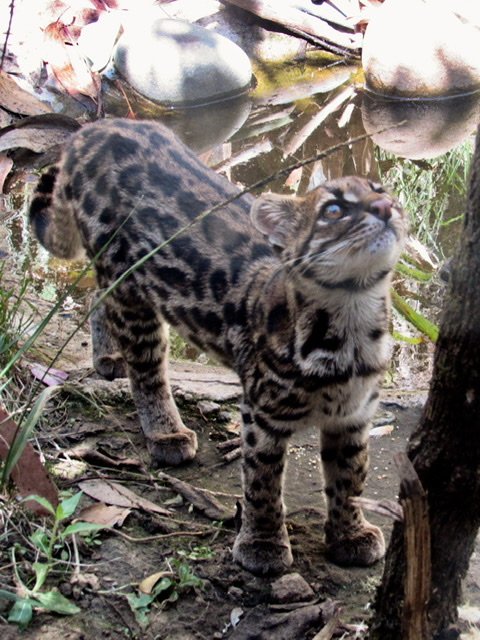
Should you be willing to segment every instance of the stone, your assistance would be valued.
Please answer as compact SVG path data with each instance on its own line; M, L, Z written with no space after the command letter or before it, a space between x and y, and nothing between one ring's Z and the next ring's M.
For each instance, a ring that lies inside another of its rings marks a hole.
M271 598L273 602L282 604L296 602L303 602L311 600L315 594L310 586L300 574L294 572L289 574L284 575L275 580L271 585Z
M474 132L480 119L480 93L476 92L466 96L412 101L393 100L367 94L363 95L361 110L363 123L366 133L370 134L376 145L398 156L415 160L433 158L443 154L460 144Z
M448 0L386 0L372 16L365 33L362 54L362 62L365 74L366 88L376 94L400 98L437 97L464 94L480 89L480 58L478 54L479 30L470 14L459 15L456 4Z
M231 600L238 601L244 596L244 591L240 588L234 585L231 585L228 589L227 593Z
M124 32L119 40L114 57L114 62L117 69L138 92L151 99L166 105L175 106L199 105L239 95L247 91L251 85L252 71L250 60L244 51L228 39L197 25L181 20L165 19L162 11L157 8L150 11L134 12L124 26Z
M200 413L205 417L212 417L217 415L221 409L221 405L216 402L209 400L202 400L197 403L197 407Z

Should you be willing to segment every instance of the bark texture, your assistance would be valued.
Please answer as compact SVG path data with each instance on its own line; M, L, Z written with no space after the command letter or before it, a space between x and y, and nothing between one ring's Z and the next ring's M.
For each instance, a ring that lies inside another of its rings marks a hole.
M426 608L428 635L420 640L447 638L446 631L457 619L457 608L461 595L461 581L466 573L480 523L480 129L478 129L473 163L465 223L458 253L453 263L451 281L440 326L440 333L435 353L434 366L428 399L421 420L408 445L407 452L427 493L431 536L431 594ZM404 606L405 563L403 523L395 523L387 555L383 579L377 595L376 612L370 635L371 640L404 640ZM454 629L450 629L449 638L455 637Z

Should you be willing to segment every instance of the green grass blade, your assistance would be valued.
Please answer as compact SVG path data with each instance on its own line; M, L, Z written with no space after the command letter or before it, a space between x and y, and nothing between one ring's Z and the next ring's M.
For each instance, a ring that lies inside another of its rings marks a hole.
M53 394L58 392L59 387L49 387L41 392L27 417L20 428L18 429L17 434L10 448L5 462L0 481L0 487L4 487L13 469L17 463L30 437L32 432L39 420L46 404Z
M396 291L392 290L391 293L393 306L406 320L432 341L435 343L438 337L439 330L437 326L412 308L406 300L399 295Z

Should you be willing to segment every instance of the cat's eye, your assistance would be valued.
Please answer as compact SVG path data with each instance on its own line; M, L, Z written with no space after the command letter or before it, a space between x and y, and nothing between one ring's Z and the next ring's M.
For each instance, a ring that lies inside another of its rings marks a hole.
M344 216L345 211L343 207L337 202L326 204L323 208L322 213L323 217L330 220L335 220L339 219Z

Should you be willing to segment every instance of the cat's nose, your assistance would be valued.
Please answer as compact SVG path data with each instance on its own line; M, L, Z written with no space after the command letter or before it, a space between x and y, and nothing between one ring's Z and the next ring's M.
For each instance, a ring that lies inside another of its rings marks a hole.
M382 198L375 201L371 202L369 208L369 212L376 216L380 219L386 222L391 218L392 214L392 203L390 199Z

